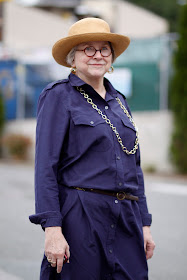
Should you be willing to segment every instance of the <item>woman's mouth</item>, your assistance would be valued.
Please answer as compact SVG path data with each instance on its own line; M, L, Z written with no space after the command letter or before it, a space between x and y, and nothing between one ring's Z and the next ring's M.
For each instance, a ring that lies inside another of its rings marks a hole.
M90 64L88 65L95 66L103 66L105 64Z

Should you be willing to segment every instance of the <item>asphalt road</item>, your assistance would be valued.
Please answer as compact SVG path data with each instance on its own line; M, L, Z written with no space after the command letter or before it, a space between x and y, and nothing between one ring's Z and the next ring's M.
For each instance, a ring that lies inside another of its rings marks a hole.
M32 224L28 221L28 216L34 212L34 184L33 165L28 165L0 162L0 181L1 179L0 192L0 280L38 280L41 259L43 254L44 234L40 227ZM149 268L149 280L187 280L187 233L187 225L186 221L187 205L187 178L149 176L145 176L146 187L149 209L153 216L152 234L156 243L155 256L148 262Z

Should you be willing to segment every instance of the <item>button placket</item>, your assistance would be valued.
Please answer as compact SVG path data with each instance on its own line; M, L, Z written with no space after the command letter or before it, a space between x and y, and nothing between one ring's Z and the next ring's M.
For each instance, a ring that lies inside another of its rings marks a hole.
M110 202L115 204L115 206L111 206L113 210L113 218L112 216L110 222L108 225L108 231L106 245L106 252L108 257L109 265L110 265L112 270L116 269L115 268L115 251L114 244L116 233L116 229L120 213L120 204L117 199L111 197L111 198Z

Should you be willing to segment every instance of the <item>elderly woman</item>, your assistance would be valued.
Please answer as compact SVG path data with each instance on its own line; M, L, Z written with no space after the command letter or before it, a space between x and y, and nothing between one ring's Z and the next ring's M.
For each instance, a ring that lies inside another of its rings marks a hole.
M127 48L130 42L128 37L117 34L111 33L108 25L104 20L93 18L87 18L77 22L70 28L68 36L56 42L53 48L53 57L60 64L67 67L71 67L71 73L67 79L58 81L48 85L41 94L39 100L37 120L36 145L35 183L36 205L36 214L29 217L32 223L40 224L45 231L45 252L41 268L40 279L45 280L59 279L68 280L144 280L148 279L147 259L151 258L155 246L150 233L151 216L148 212L144 190L143 174L140 165L140 155L138 133L124 96L114 88L104 76L106 72L113 72L112 62Z

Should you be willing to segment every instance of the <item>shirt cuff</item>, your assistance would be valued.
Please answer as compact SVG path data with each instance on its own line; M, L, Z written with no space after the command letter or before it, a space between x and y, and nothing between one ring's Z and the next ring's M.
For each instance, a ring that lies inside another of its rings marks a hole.
M149 214L145 214L141 215L142 219L142 225L145 226L150 226L152 222L152 215L148 213Z
M62 227L62 217L60 213L58 212L53 211L51 212L45 212L33 215L30 215L29 218L30 221L35 224L39 224L43 227L41 228L50 227L58 226Z

